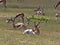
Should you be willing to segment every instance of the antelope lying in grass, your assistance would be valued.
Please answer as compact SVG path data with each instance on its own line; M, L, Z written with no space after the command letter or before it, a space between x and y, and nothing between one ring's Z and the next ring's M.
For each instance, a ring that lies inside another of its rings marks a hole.
M34 29L27 29L22 33L25 34L38 34L39 36L40 32L40 31L38 27L40 23L41 22L36 23L38 24L34 23Z
M40 10L36 11L36 14L39 15L43 15L44 17L44 13L43 10Z
M39 8L37 10L33 10L36 11L36 15L43 15L44 17L45 14L43 9Z
M24 23L24 13L20 13L22 14L17 14L14 18L14 20L19 17L21 18L23 23Z
M26 27L24 23L16 23L15 25L14 20L15 19L10 18L9 20L8 18L6 22L8 23L12 23L13 27L16 28L25 28Z
M6 22L8 23L12 23L14 20L12 18L11 16L11 18L7 18Z

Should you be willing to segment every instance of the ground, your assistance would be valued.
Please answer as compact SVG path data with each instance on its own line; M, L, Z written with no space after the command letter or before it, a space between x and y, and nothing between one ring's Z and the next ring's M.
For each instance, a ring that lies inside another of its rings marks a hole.
M57 9L54 9L54 7L53 6L51 6L51 4L55 4L56 2L55 0L53 0L54 1L54 3L52 2L52 0L51 0L51 3L48 3L48 0L46 0L47 1L47 4L45 3L45 1L43 1L44 3L42 3L42 0L41 0L41 4L43 4L44 8L45 8L45 12L46 12L46 14L45 17L48 17L49 18L48 22L46 23L45 22L40 24L40 28L39 29L40 29L40 35L31 35L31 34L25 34L25 35L22 34L24 30L24 29L14 29L11 24L6 23L6 17L5 16L7 16L7 17L13 17L16 16L16 14L21 13L21 12L24 12L26 18L26 16L30 16L34 14L34 9L36 9L37 6L37 4L36 4L38 1L36 3L34 3L34 7L33 7L33 2L32 5L30 3L27 4L26 1L23 3L23 4L21 3L18 9L18 7L16 8L14 4L16 4L16 3L12 3L10 4L10 2L8 2L8 4L7 3L8 6L7 9L4 9L2 6L0 6L0 45L60 45L60 19L56 20L55 13L60 11L59 10L60 10L59 7ZM33 26L32 23L28 26L28 28L33 28ZM45 7L45 4L46 4L47 7ZM40 3L38 3L39 5L38 6L40 5ZM25 2L26 4L24 5ZM12 0L11 0L13 2ZM33 1L34 2L34 0ZM26 6L26 5L28 5ZM25 6L23 7L23 6ZM38 18L40 18L38 17ZM9 1L9 0L8 0ZM50 1L50 0L49 0ZM28 1L29 2L29 1ZM13 5L12 4L13 4ZM36 5L35 5L36 4ZM50 4L50 5L49 4ZM22 6L21 5L22 5ZM21 7L20 7L21 6ZM28 7L27 7L28 6ZM2 8L1 8L2 7Z

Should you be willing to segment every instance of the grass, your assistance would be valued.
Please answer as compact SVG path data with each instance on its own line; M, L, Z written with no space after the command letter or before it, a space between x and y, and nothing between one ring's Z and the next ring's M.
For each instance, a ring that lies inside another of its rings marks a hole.
M55 17L56 19L55 14L58 10L59 13L60 8L59 10L59 6L57 9L54 9L53 5L57 2L54 0L40 0L34 1L36 0L30 0L30 3L28 0L24 0L24 3L23 1L18 4L20 6L16 7L17 6L17 2L13 2L17 0L8 0L7 5L7 9L1 8L3 7L1 4L0 9L0 16L6 16L11 17L12 16L13 17L17 15L18 13L22 13L22 11L25 15L25 17L28 16L30 16L34 14L35 13L34 10L35 9L39 6L43 7L44 8L46 13L45 17L49 17L49 20L46 24L45 22L40 24L40 29L39 27L40 31L40 35L35 35L27 34L23 35L22 32L23 34L24 29L14 29L11 24L6 23L6 18L0 18L0 45L60 45L60 18L57 20L56 21ZM33 23L32 21L28 27L29 28L33 28ZM51 2L48 2L49 1ZM29 3L26 3L27 2Z
M56 32L52 33L42 31L44 32L38 36L39 35L26 35L28 34L24 35L20 32L22 31L14 30L2 30L4 31L0 30L0 44L5 45L59 45L60 43L59 44L60 40L59 34L60 35L59 33L54 33Z
M60 22L59 24L60 21L58 20L52 19L55 18L54 15L46 15L46 17L50 17L50 20L46 23L41 23L40 26L40 30L41 32L39 36L37 35L27 35L29 34L24 35L22 34L24 30L22 29L15 29L12 27L13 26L7 23L6 22L6 18L0 18L0 44L3 45L60 45L59 41L60 43ZM0 12L1 15L5 14L3 15L8 16L14 16L20 12L18 11L24 12L26 16L32 15L32 13L35 13L31 10L33 9L18 9L20 10L16 9L8 9L5 11L2 10L2 12ZM31 22L30 29L32 25L32 24ZM49 9L48 11L50 12ZM28 10L28 11L27 12L27 10ZM53 11L54 13L54 10ZM16 13L16 11L17 11L17 12ZM32 11L32 12L31 13L31 11ZM4 13L3 14L3 12L4 12ZM12 14L12 12L13 12L13 13ZM29 14L29 12L30 12L30 13ZM50 14L50 13L49 12L49 14ZM52 12L52 14L53 14L53 13ZM53 17L52 18L52 16L53 16ZM33 27L32 26L32 28L33 28Z

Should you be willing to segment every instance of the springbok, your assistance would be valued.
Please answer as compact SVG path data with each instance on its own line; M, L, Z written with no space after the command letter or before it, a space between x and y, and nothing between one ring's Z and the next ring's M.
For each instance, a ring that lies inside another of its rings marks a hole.
M34 29L27 29L22 33L25 34L38 34L39 35L40 34L40 30L39 30L38 26L40 23L41 22L36 23L38 24L34 23Z
M33 11L36 11L36 15L43 15L44 17L45 13L44 10L41 8L36 8L38 9Z
M56 15L56 19L58 19L59 16L60 18L60 13L59 12L54 15Z
M17 14L14 18L14 20L19 17L21 18L23 23L24 23L24 13L20 13L22 14Z
M55 7L55 9L60 5L60 1L59 0Z
M14 20L15 19L10 18L9 20L8 18L6 22L9 23L11 22L13 26L13 28L20 28L18 29L22 28L26 28L25 24L23 23L16 23L15 25Z
M0 3L4 2L3 3L4 7L6 8L6 0L0 0Z
M44 15L44 14L42 10L39 10L35 13L38 15Z
M11 18L7 18L6 22L8 23L12 23L14 20L13 18L12 20L12 16Z

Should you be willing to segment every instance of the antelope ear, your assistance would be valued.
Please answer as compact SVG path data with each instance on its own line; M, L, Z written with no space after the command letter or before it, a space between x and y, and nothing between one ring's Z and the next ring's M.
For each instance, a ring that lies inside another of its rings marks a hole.
M39 22L35 25L39 26L40 22Z

